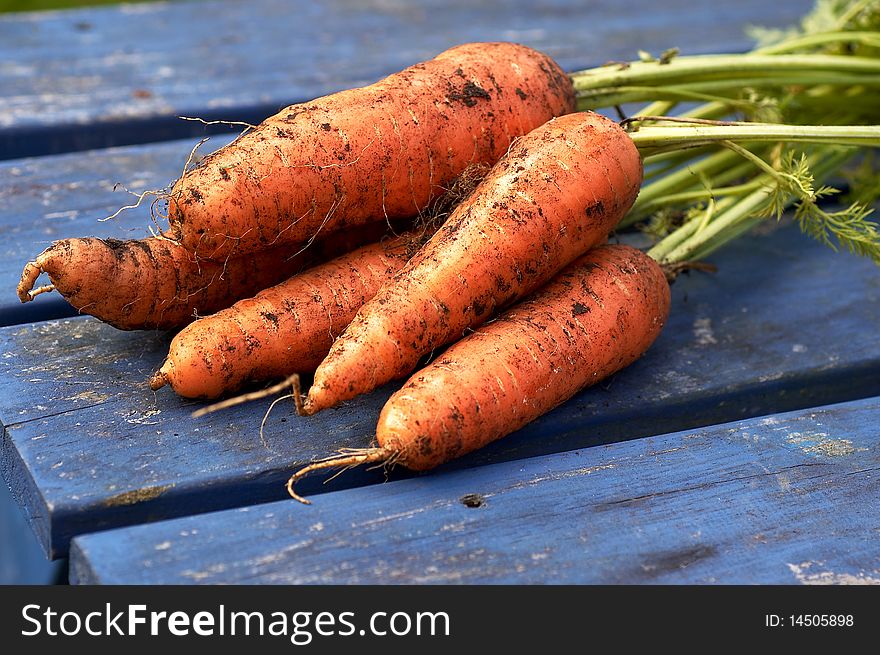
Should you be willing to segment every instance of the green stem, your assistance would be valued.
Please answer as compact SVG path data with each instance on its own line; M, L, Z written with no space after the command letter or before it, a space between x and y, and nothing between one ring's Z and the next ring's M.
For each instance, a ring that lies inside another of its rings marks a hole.
M737 99L688 89L684 85L659 87L647 86L632 86L608 88L579 92L577 99L578 109L582 111L604 107L632 103L646 102L652 99L662 99L658 102L668 103L680 101L729 104ZM730 89L741 90L744 85L737 80L729 81L720 81L721 86Z
M685 151L676 151L643 157L643 163L647 166L670 164L676 166L680 165L696 157L715 151L714 146L706 146L700 149L696 149Z
M692 260L699 257L704 257L740 235L762 220L759 215L774 192L774 177L779 172L774 170L772 175L768 173L762 174L755 182L760 182L761 187L743 197L718 215L700 233L695 233L695 225L691 225L694 221L689 222L662 240L647 253L661 263L675 263ZM816 180L822 180L853 156L852 152L844 150L831 150L822 148L810 157L813 172ZM793 202L796 198L789 196L788 203Z
M836 23L836 27L841 30L845 28L849 22L853 20L860 13L872 5L877 0L860 0L849 7L847 11L841 16L839 18Z
M672 151L643 157L644 171L642 189L648 186L659 178L672 173L686 164L702 159L708 154L717 150L713 145L699 148L677 151Z
M647 202L657 197L678 191L688 187L698 180L700 175L710 175L720 170L724 170L737 162L738 158L732 153L725 151L721 151L706 157L695 164L682 168L642 188L638 199L637 204Z
M746 174L754 168L750 162L737 163L738 157L733 153L722 151L688 166L680 171L645 186L630 211L620 224L621 228L637 223L653 213L658 207L689 200L695 200L715 195L728 195L737 193L737 187L725 187L721 186ZM714 184L721 187L708 189L704 188L693 190L694 186L701 184L701 180L711 175Z
M643 155L727 141L736 143L751 142L756 143L785 141L789 142L880 147L880 125L861 126L857 125L794 125L741 123L732 125L654 126L642 126L630 136Z
M735 99L722 99L703 104L681 114L681 116L686 117L704 119L718 119L730 114L731 110L740 109L747 109L752 106L752 102Z
M702 217L697 217L690 220L680 227L668 235L649 250L647 254L659 262L666 263L668 253L674 250L688 239L693 236L702 222ZM723 212L735 204L740 198L728 197L717 203L715 208L716 216L719 212Z
M648 254L663 262L676 263L707 255L761 221L761 214L777 214L783 206L798 203L797 218L811 235L832 233L851 249L868 252L877 260L877 233L862 221L866 210L855 207L830 215L815 205L815 197L825 192L812 185L835 171L855 150L828 146L880 146L880 104L880 60L869 48L880 47L878 31L856 31L856 18L878 0L858 0L844 8L834 5L829 11L840 16L826 21L824 14L810 14L814 25L820 15L828 31L794 36L747 54L678 57L666 62L640 62L581 71L571 75L581 109L650 102L641 112L646 115L670 114L680 102L702 102L678 116L719 119L742 112L747 116L766 116L787 123L834 123L830 126L757 124L694 125L686 126L640 120L630 134L647 166L646 182L637 201L620 226L630 225L661 207L684 207L709 198L708 207L688 211L692 218L657 243ZM820 144L811 149L807 168L793 168L787 158L779 170L761 158L784 142ZM833 55L814 52L838 44L865 46L852 55ZM711 145L722 145L726 150L710 155L704 154ZM743 183L734 182L757 167L757 174ZM745 96L744 89L759 89L759 94ZM851 122L872 124L857 126L843 124ZM833 224L839 213L844 219Z
M861 31L833 31L806 35L786 40L782 42L753 50L752 53L765 55L776 54L783 54L799 50L807 49L834 43L855 43L872 47L880 47L880 36L877 32Z
M675 263L692 260L695 252L723 233L731 235L731 228L740 221L756 214L760 210L770 197L772 193L772 186L768 185L746 196L728 210L722 213L708 226L699 234L682 239L679 234L680 242L673 248L664 253L664 240L648 251L648 255L664 263Z
M639 222L654 210L646 211L645 207L670 194L690 189L699 184L702 177L714 177L725 171L737 168L737 175L742 169L738 168L741 158L735 153L726 150L722 150L685 166L674 172L643 186L638 198L632 208L619 224L619 228L624 228Z
M764 160L747 149L731 141L722 141L721 144L722 145L745 159L767 174L774 178L778 176L778 172Z
M702 247L693 251L689 256L691 261L700 261L714 252L725 244L738 238L751 230L766 219L765 217L751 215L734 224L723 236L724 240L717 243L708 242Z
M753 180L742 184L723 186L716 186L700 189L680 192L663 196L645 204L644 209L647 210L655 207L669 204L687 202L734 195L739 195L746 192L754 190L762 184L758 180Z
M761 76L689 81L676 84L665 85L661 88L648 85L632 85L603 87L578 91L578 106L582 109L587 109L646 101L652 98L715 102L735 102L737 98L726 98L722 92L732 92L737 95L745 88L812 86L823 84L841 86L863 85L876 87L880 85L880 75L848 75L844 73L827 72L811 73L770 74Z
M606 87L652 84L670 85L681 79L690 81L747 77L739 74L749 73L748 77L760 77L784 72L790 75L795 73L880 74L880 61L874 58L839 55L806 54L780 55L736 54L732 55L699 55L676 58L666 64L651 62L633 62L623 69L610 66L575 72L570 75L577 91Z
M678 103L674 101L658 100L648 105L638 112L639 114L646 115L666 115L672 112L672 111Z

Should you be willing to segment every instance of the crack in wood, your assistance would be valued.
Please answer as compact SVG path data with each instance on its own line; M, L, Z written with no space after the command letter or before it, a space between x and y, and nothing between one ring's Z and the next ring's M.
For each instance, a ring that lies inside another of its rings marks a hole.
M74 412L99 406L107 403L111 399L109 398L95 403L67 409L14 422L7 424L0 422L1 425L8 429L13 429L32 422L55 417Z
M725 484L759 478L778 475L786 471L802 467L829 466L833 463L817 462L808 462L785 467L779 470L721 480L716 480L677 489L659 492L599 503L593 507L598 511L607 511L624 505L637 503L652 498L701 490Z

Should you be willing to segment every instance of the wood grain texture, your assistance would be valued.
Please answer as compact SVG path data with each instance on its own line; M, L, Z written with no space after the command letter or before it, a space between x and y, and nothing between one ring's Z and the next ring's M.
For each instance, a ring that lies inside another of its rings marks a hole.
M58 579L61 573L61 562L51 562L47 561L42 549L32 532L29 525L5 484L0 480L0 585L21 584L31 585L38 584L51 584Z
M148 236L151 223L149 210L150 198L136 209L127 210L112 220L101 222L123 206L135 203L136 199L123 189L139 193L148 190L162 189L179 176L196 141L184 140L169 143L108 149L47 157L38 157L0 162L0 326L11 325L72 316L77 313L56 293L44 295L24 305L17 298L16 287L24 265L56 240L73 237L94 236L106 238L137 239ZM218 135L203 145L198 154L206 154L228 142L231 137ZM167 221L160 221L161 229L167 228Z
M880 398L863 400L644 439L322 495L311 508L288 501L78 537L71 551L71 580L80 583L141 584L238 583L303 584L463 583L688 584L789 584L880 583L880 550L876 539L880 518L880 446L875 435Z
M341 447L363 447L369 444L378 413L395 384L315 417L297 418L285 403L275 408L261 442L258 426L268 403L255 403L193 421L188 415L197 405L177 399L168 389L150 392L145 381L167 350L168 335L121 333L88 317L0 329L0 418L5 428L1 452L3 473L49 553L63 556L71 536L85 532L284 498L283 482L293 468ZM880 275L869 261L831 251L787 227L767 236L746 237L715 257L719 274L683 276L674 286L671 321L646 356L622 372L510 436L449 465L447 469L468 467L646 436L746 417L880 394L880 347L873 328L880 313ZM307 494L382 481L382 472L354 470L323 486L320 476L305 479L299 490ZM425 476L426 484L445 484L440 474Z
M665 0L660 4L637 0L623 6L610 0L576 3L566 0L518 1L486 0L475 4L466 0L330 0L323 2L272 0L229 0L222 2L155 3L64 12L11 14L0 20L0 157L9 158L172 139L205 132L202 125L176 120L177 115L256 122L288 104L374 81L396 70L431 57L454 44L470 41L511 40L545 50L568 70L636 56L637 49L660 51L676 45L684 52L737 51L750 47L742 28L753 22L776 27L791 24L812 5L812 0L746 1L696 4L685 0Z

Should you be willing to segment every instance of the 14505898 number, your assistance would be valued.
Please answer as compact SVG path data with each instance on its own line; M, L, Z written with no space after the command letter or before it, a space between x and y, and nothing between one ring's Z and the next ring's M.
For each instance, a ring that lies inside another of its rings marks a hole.
M765 627L852 627L854 624L854 616L850 614L792 614L786 617L776 614L767 614L765 617Z
M854 615L832 614L804 614L796 615L792 614L789 618L791 626L806 627L846 627L853 626L854 622Z

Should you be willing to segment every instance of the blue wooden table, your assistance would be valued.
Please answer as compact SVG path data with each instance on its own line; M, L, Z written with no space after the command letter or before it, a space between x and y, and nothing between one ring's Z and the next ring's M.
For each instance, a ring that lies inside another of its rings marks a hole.
M48 558L70 557L71 581L106 583L318 582L747 583L880 582L878 409L880 405L880 273L870 262L823 248L784 224L744 238L714 258L719 273L684 276L674 285L671 321L644 359L504 440L425 475L353 470L325 484L320 475L304 480L300 491L316 495L310 508L289 501L281 484L295 467L339 448L365 446L390 386L306 421L278 407L261 441L257 433L266 405L243 406L196 420L189 415L197 405L145 385L167 350L170 334L118 332L48 296L20 306L13 290L23 263L57 238L88 235L128 238L147 235L147 210L135 209L110 222L97 222L129 200L117 183L133 190L159 188L177 176L195 140L212 130L211 148L229 141L231 132L174 117L255 121L288 103L370 81L464 40L517 40L549 52L568 70L677 46L687 53L746 50L745 25L785 26L809 9L809 0L696 5L680 0L636 4L551 2L292 3L264 0L257 2L192 2L10 16L0 19L0 375L0 465L12 496ZM17 543L20 562L35 560L29 534ZM6 532L24 530L11 514Z

